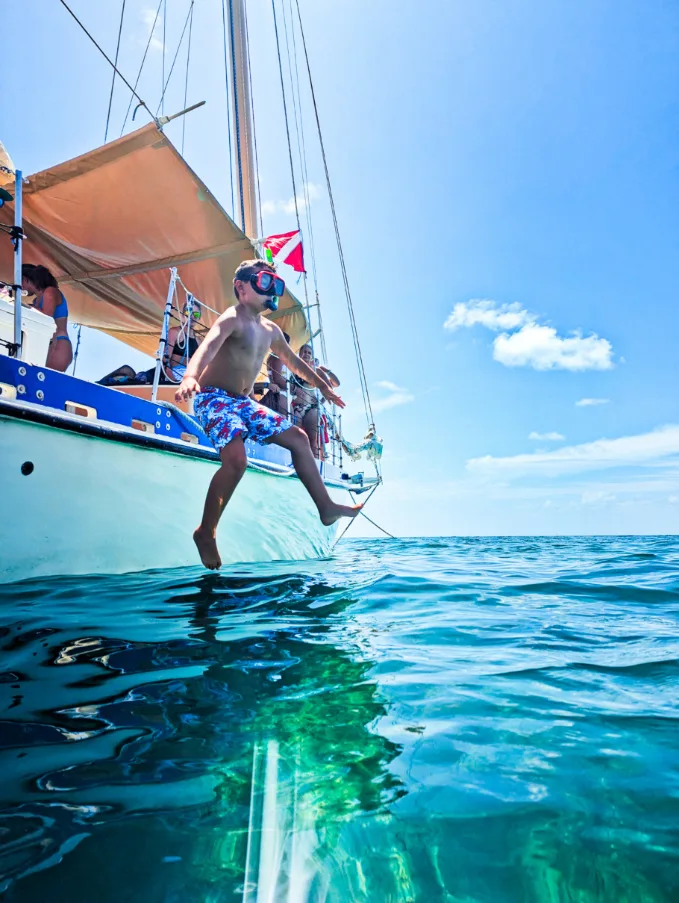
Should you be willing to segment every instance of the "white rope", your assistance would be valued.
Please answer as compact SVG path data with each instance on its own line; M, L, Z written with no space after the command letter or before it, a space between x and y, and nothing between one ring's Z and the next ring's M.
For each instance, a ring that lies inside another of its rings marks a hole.
M191 0L184 25L170 69L167 79L164 83L161 96L155 116L157 117L160 111L164 116L164 109L165 95L170 82L189 22L192 16L194 0ZM163 78L164 80L165 50L165 20L164 18L163 31ZM164 8L164 15L166 18L166 5Z
M351 330L359 373L359 378L364 404L366 416L369 425L374 424L374 418L357 327L340 233L323 137L313 81L311 73L310 63L301 16L299 0L295 0L303 49L321 152L332 216L342 276L349 315Z
M217 316L221 316L220 312L213 308L212 308L206 303L197 297L183 282L180 276L177 274L177 283L184 289L186 296L191 295L196 303L202 308L209 311Z

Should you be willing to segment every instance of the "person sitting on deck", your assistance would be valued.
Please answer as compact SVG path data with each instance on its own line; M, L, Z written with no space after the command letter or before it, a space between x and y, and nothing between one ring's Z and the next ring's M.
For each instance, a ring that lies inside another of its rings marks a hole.
M194 299L190 321L187 317L188 306L184 305L182 312L183 316L181 324L170 328L168 332L167 347L169 351L166 357L165 366L168 378L172 378L180 383L190 359L198 349L201 339L195 335L194 329L201 316L200 304Z
M191 321L185 320L187 309L186 304L182 310L183 316L181 325L171 327L168 332L166 348L170 349L165 354L160 376L160 383L166 385L179 383L184 375L188 362L199 346L202 337L196 336L194 329L196 323L200 318L200 307L194 299ZM108 386L140 384L144 385L153 384L155 372L155 366L145 371L136 372L130 365L123 365L97 381L102 385Z
M274 354L270 354L267 360L267 369L269 377L269 384L268 389L261 399L259 403L286 417L289 415L288 402L286 395L288 383L283 362ZM282 335L289 346L291 337L286 333Z
M175 396L177 402L187 401L195 395L194 414L219 453L221 465L212 478L207 494L201 523L194 532L193 537L204 565L211 569L220 568L221 560L216 541L217 526L225 508L247 468L246 439L261 443L272 443L290 451L297 475L313 500L323 524L329 526L343 516L356 517L362 506L343 506L332 500L312 456L307 435L280 415L256 403L249 397L264 360L271 349L291 371L321 392L331 403L344 407L344 403L334 392L326 380L292 352L276 322L262 316L265 310L275 310L285 288L283 280L276 275L275 268L262 260L249 260L240 264L234 275L234 292L237 302L220 316L192 358Z
M292 405L295 421L301 425L308 436L313 456L317 458L321 456L321 434L326 432L326 427L322 423L324 416L319 405L325 401L319 400L316 393L310 385L302 379L293 376L291 380L293 387ZM314 361L313 352L309 344L301 346L299 354L301 359L314 368L327 383L334 389L340 385L340 381L332 371Z
M68 317L68 306L64 294L60 291L58 282L49 269L41 265L23 264L22 269L22 289L35 297L30 306L53 318L55 323L55 331L49 345L45 366L64 373L73 361L73 351L71 341L67 331Z

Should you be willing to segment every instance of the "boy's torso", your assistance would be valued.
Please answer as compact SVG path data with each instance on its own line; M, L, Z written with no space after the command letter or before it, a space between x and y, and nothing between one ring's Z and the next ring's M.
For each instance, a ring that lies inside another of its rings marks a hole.
M270 348L275 332L272 324L260 317L253 318L237 314L235 327L232 333L224 342L213 359L198 378L202 385L214 386L236 394L249 395L252 391L254 383L261 370L263 362Z

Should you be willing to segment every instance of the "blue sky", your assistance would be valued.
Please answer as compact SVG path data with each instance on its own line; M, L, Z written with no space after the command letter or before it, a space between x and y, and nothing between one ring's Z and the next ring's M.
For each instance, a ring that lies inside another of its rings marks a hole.
M397 535L676 532L679 524L679 417L677 353L679 262L679 6L660 0L542 0L420 0L419 4L383 0L301 0L345 252L379 431L385 440L384 487L370 504L371 516ZM55 0L37 0L4 10L5 34L27 34L31 62L15 72L4 66L0 135L17 164L29 174L103 143L111 70ZM185 156L229 210L231 204L218 0L198 0L188 98L208 105L187 117ZM248 0L265 233L293 229L294 217L269 0ZM303 90L312 218L330 362L343 379L348 433L359 440L364 426L327 199L308 98ZM156 5L152 0L128 0L119 66L130 78L136 74ZM120 3L72 0L72 6L110 53L114 54ZM136 355L88 333L83 345L79 375L96 376ZM157 31L139 91L154 108L160 95L163 35ZM168 0L167 65L173 56L189 2ZM166 113L183 107L184 65L182 53L166 99ZM118 85L113 104L112 135L119 134L130 96ZM181 125L173 124L168 134L180 144ZM355 534L372 529L362 521Z

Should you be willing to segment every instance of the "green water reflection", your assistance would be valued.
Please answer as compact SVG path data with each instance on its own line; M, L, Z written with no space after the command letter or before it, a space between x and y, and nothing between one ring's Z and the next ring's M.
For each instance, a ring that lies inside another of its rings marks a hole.
M183 635L162 642L132 641L109 635L77 635L70 626L40 634L50 675L42 688L61 703L53 710L47 697L38 718L43 734L51 723L67 736L58 767L39 772L16 768L4 795L23 798L22 808L7 807L5 823L12 826L14 847L5 851L3 869L10 899L40 899L49 880L50 899L229 900L278 900L347 899L367 881L359 862L342 848L345 829L356 820L385 821L389 806L405 791L388 767L399 747L371 729L385 709L367 663L350 644L345 649L330 638L337 619L355 599L325 584L293 577L268 581L205 579L165 598L156 616L164 620L185 617ZM145 612L146 635L154 636L153 619ZM36 766L40 761L40 742L30 752ZM62 831L51 821L60 809ZM15 828L19 810L26 830ZM67 837L79 840L72 849Z
M571 711L566 677L558 684L560 713L534 689L530 670L492 680L453 670L453 657L460 654L464 596L428 648L418 639L416 664L408 648L417 580L389 586L387 612L380 596L350 580L269 571L238 577L143 577L39 582L0 590L1 704L0 884L7 900L179 903L407 903L665 903L679 898L677 801L673 788L660 798L652 769L670 774L678 762L672 720L653 715L622 729L609 714ZM470 670L484 641L495 662L505 640L497 640L491 616L471 599L469 611L482 613L482 633L470 645ZM511 628L504 609L495 616L503 630L534 631L519 621L526 608L513 610ZM610 757L602 747L623 734L636 755ZM399 643L383 646L399 603L404 606ZM427 618L437 596L420 602Z

